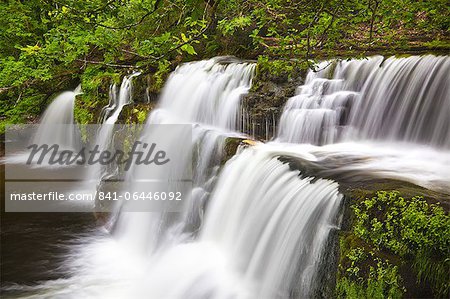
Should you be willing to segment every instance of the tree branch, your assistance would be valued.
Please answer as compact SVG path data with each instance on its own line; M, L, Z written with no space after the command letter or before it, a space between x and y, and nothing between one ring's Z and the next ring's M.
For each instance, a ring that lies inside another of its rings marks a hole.
M99 61L93 61L82 59L77 59L75 60L80 62L92 64L103 65L112 67L129 68L136 68L136 66L132 65L128 65L112 64Z
M16 88L16 86L10 86L8 87L4 87L0 88L0 94L1 94L8 91L9 90Z
M161 0L157 0L155 3L153 10L149 11L140 18L140 20L135 23L127 25L117 27L105 25L100 23L96 23L97 26L100 26L106 28L115 30L128 29L139 25L149 16L153 14L157 10Z

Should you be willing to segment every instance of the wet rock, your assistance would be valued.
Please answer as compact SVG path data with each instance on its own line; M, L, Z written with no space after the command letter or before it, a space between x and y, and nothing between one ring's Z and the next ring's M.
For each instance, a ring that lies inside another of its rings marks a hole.
M128 105L124 106L120 114L118 119L118 123L125 124L144 124L149 114L156 105L156 102L144 103L135 102Z
M259 143L257 142L259 141L244 138L236 137L230 137L226 138L222 156L221 163L223 165L235 155L240 147L249 146L253 146Z
M295 72L293 76L289 77L284 72L278 75L274 75L267 73L258 73L253 83L252 90L242 99L241 110L241 126L242 131L256 139L263 140L270 140L275 134L277 130L277 123L281 115L284 105L289 98L295 95L295 92L298 86L301 85L305 72L299 69Z
M133 78L132 98L134 103L143 103L147 104L156 103L157 99L158 99L159 91L154 88L154 78L152 74L148 74L144 75L140 75Z

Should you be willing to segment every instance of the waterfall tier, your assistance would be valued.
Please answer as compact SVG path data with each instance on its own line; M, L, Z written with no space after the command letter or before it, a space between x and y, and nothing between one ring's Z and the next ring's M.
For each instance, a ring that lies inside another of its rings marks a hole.
M249 63L221 63L219 58L197 62L184 64L180 66L172 73L163 90L160 101L160 107L169 111L176 119L177 123L184 122L200 123L207 125L211 125L219 128L233 130L237 124L237 117L241 96L249 91L255 70L255 64Z
M314 298L321 284L328 284L319 271L328 262L330 232L339 228L339 215L342 198L338 188L349 181L359 183L366 179L379 178L406 181L440 192L448 191L450 157L444 148L450 147L449 126L449 57L424 56L385 60L381 57L338 62L332 69L328 62L320 63L318 72L309 72L304 85L299 88L298 95L289 100L277 125L279 132L275 142L240 148L234 157L222 166L223 149L229 137L246 138L236 129L248 127L249 119L240 107L240 98L250 89L255 69L255 64L234 62L226 63L218 59L182 64L171 74L164 88L158 105L149 116L140 138L144 142L162 138L176 150L178 156L170 177L141 165L132 167L126 179L131 184L151 178L174 182L190 167L193 171L193 180L180 213L156 212L126 212L117 208L114 228L110 234L100 230L91 237L82 238L65 265L70 271L66 278L45 283L35 289L48 297L91 298L293 298ZM104 109L104 129L100 130L100 141L106 145L111 139L106 123L115 123L122 107L129 101L112 98L109 106ZM156 133L151 129L153 124L186 124L192 126L192 137L179 134ZM128 83L122 83L124 91L131 88ZM420 146L420 142L434 147ZM112 87L111 95L118 94Z
M299 88L297 95L289 100L284 109L279 125L278 140L284 142L324 144L347 140L365 140L369 139L413 142L446 148L450 148L450 89L450 58L446 56L435 56L429 55L403 58L392 57L387 59L377 56L366 59L337 62L332 72L332 63L324 62L318 65L319 72L310 71L303 86Z
M32 142L39 145L48 144L50 145L57 144L61 147L59 148L74 149L78 147L80 142L79 135L74 125L74 103L76 95L81 92L81 88L79 87L73 91L67 91L63 92L56 97L46 109L39 123L39 126Z

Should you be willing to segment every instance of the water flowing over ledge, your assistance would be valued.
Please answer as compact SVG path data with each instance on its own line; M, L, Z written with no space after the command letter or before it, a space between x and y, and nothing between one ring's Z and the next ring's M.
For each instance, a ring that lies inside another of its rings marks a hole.
M407 141L446 148L450 148L450 117L450 92L449 88L450 60L448 56L435 56L430 55L402 58L391 57L387 59L377 56L359 60L341 61L334 64L330 62L323 62L318 65L319 72L310 71L303 86L299 87L298 95L290 99L286 105L280 121L278 136L278 140L286 142L321 144L335 143L340 141L373 140Z
M224 148L229 138L243 139L248 137L238 131L246 126L240 111L240 98L250 90L255 70L255 64L238 62L224 63L220 58L183 64L171 74L162 92L159 104L150 114L140 140L145 141L152 138L151 124L190 124L193 128L192 141L180 135L159 136L176 145L182 138L185 148L179 148L180 163L173 168L174 178L193 167L193 186L181 213L147 212L137 213L121 212L120 206L112 216L108 233L104 228L80 239L64 263L69 278L44 283L35 287L19 287L34 294L29 298L40 298L44 296L111 298L225 298L310 298L320 287L319 274L321 266L327 262L325 255L331 232L339 229L339 219L343 198L338 180L359 182L373 178L386 178L409 182L439 192L450 194L449 118L449 57L424 56L397 59L377 57L336 63L334 69L326 68L316 73L311 71L297 95L288 101L280 120L278 136L272 143L240 146L236 155L223 165ZM104 109L104 123L115 123L122 107L129 102L130 77L123 80L124 95ZM133 168L126 179L131 182L148 178L149 172L144 166ZM105 126L99 136L106 147L112 135ZM186 147L192 151L193 157L186 154ZM320 69L330 64L325 62L319 65Z
M81 93L81 86L79 86L73 91L67 91L60 94L55 98L46 110L41 118L39 127L33 140L33 143L40 144L57 144L64 148L75 149L79 147L80 141L78 132L74 131L74 127L67 126L67 127L57 125L69 125L74 124L74 102L77 94ZM73 129L68 131L64 131L65 128Z

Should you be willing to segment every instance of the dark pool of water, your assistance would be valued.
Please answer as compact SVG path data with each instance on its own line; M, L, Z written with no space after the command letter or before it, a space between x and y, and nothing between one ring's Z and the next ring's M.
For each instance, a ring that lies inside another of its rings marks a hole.
M57 279L67 275L61 266L65 255L76 238L82 234L88 232L96 226L95 217L90 213L4 213L4 165L0 165L0 196L1 200L0 229L0 265L1 295L11 295L11 291L5 290L14 285L35 285L41 281Z

